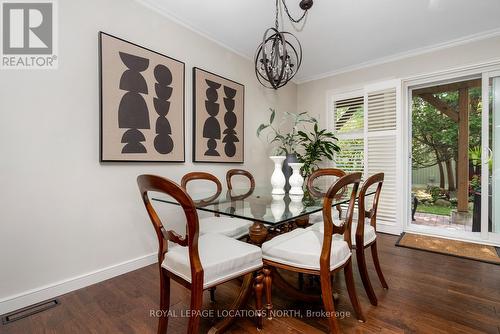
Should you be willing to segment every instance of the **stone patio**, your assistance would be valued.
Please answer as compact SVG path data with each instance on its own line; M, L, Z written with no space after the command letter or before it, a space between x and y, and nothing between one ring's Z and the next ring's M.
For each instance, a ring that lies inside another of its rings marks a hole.
M452 224L450 216L446 216L427 213L416 212L415 215L416 220L411 223L415 224L434 227L444 229L453 230L472 231L472 220L467 221L465 224Z

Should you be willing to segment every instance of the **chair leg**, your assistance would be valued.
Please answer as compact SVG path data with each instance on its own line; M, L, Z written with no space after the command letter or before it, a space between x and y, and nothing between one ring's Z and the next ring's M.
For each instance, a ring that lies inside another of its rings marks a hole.
M365 253L365 249L361 246L356 246L356 256L358 268L364 288L372 305L377 306L378 303L377 298L370 281L366 264Z
M170 304L170 278L166 272L164 268L160 268L160 309L162 313L159 319L158 323L158 327L157 334L163 334L167 333L168 323L168 316Z
M341 331L337 320L333 298L333 294L332 290L330 274L329 272L325 272L320 274L320 282L322 294L322 299L325 311L328 313L328 320L330 328L331 333L336 334L341 333Z
M355 312L358 320L365 323L365 318L363 314L361 306L357 297L354 280L353 276L352 263L352 258L348 260L348 261L344 268L345 279L348 292L349 296Z
M264 278L264 285L266 297L266 309L267 317L270 321L272 318L272 312L273 308L272 299L272 273L270 269L266 267L263 268Z
M376 271L378 275L380 281L384 289L388 289L389 288L381 269L380 263L379 262L377 246L377 242L375 241L371 246L371 250L372 256Z
M254 282L255 302L257 318L257 330L261 330L263 325L262 302L262 295L264 287L263 281L264 277L263 273L259 271L256 276Z
M203 295L203 277L196 277L192 280L191 289L191 301L190 308L191 316L189 320L187 334L195 334L199 333L200 312L202 307Z
M210 299L211 303L215 303L216 302L215 297L215 295L216 287L213 287L209 289L210 295Z

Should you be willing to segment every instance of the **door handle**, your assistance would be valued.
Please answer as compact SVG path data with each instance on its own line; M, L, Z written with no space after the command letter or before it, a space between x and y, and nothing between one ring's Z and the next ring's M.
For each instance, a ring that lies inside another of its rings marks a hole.
M491 149L491 148L488 147L488 158L486 162L483 164L489 164L490 162L493 158L493 153Z

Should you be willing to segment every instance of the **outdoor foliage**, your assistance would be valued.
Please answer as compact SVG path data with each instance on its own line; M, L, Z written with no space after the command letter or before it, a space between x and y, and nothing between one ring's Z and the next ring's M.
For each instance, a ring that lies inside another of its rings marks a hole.
M412 132L413 138L412 155L413 169L429 167L433 166L437 164L440 169L440 186L444 188L444 167L446 171L449 181L449 190L454 190L454 181L456 171L451 170L451 160L457 160L458 154L458 123L454 121L439 111L420 97L417 96L413 98L412 118ZM471 88L469 91L469 147L475 147L481 144L481 88ZM459 95L458 91L452 91L433 95L446 104L453 110L458 110L458 105Z

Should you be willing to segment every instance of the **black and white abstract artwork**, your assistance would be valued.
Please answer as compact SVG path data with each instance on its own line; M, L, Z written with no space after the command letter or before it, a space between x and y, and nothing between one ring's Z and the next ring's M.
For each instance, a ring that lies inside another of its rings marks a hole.
M101 91L101 161L139 161L180 162L184 161L184 63L161 54L102 32L99 34L100 47Z
M244 86L236 82L198 68L193 68L193 95L194 117L193 161L200 162L242 163L244 159Z

